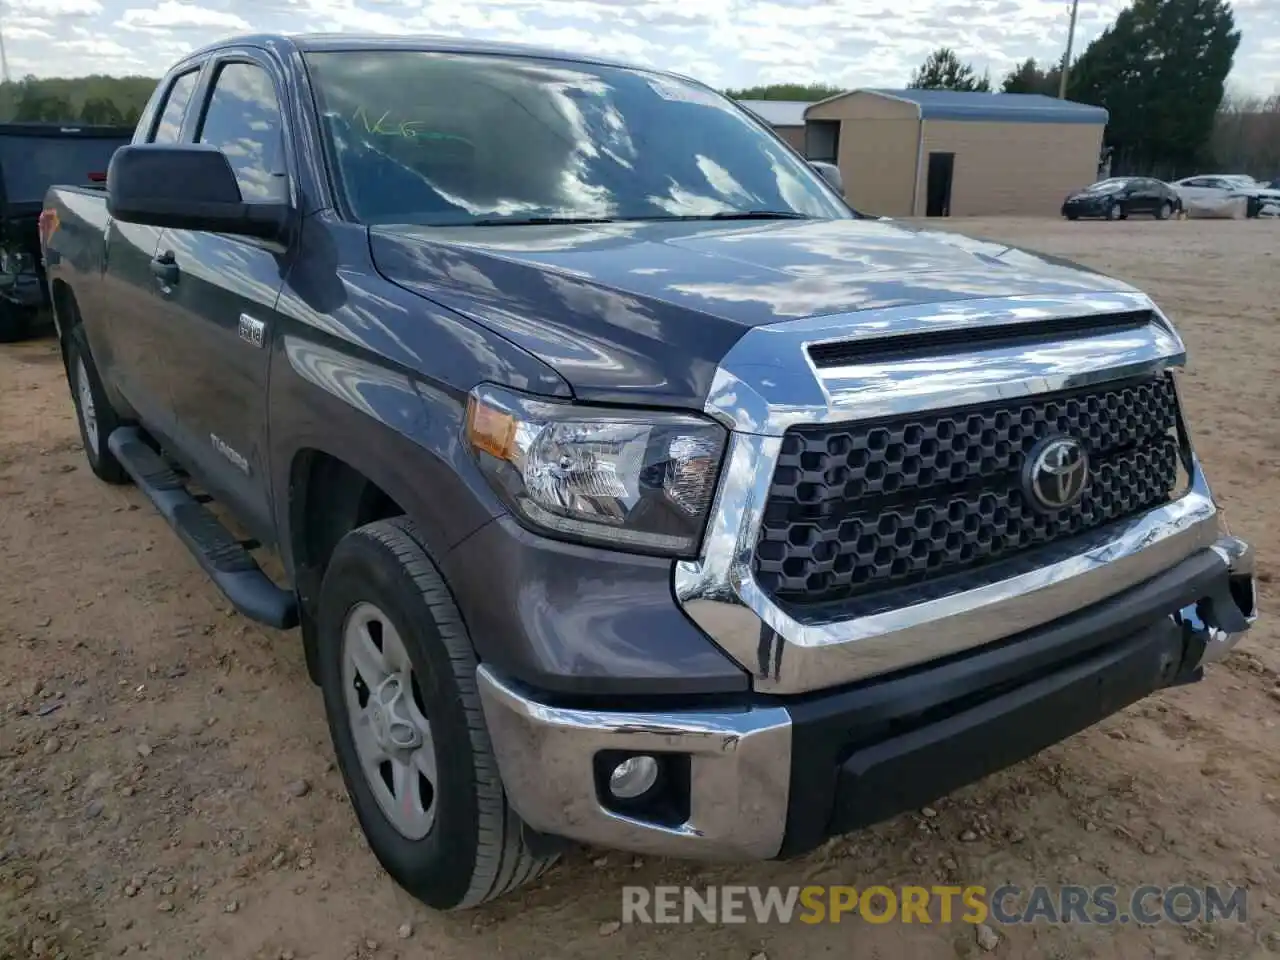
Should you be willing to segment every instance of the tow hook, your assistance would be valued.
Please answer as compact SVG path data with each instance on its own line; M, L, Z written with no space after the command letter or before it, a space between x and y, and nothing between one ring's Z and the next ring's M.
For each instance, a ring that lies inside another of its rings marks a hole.
M1172 618L1187 634L1187 646L1182 673L1175 682L1182 683L1199 679L1204 665L1224 660L1257 619L1257 598L1253 548L1236 537L1223 537L1210 548L1222 558L1227 568L1227 580L1196 603L1182 608Z

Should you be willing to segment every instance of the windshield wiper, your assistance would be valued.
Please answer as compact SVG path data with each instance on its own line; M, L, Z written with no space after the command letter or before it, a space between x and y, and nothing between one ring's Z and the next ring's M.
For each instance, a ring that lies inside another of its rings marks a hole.
M814 219L809 215L791 211L752 210L750 211L726 211L704 214L672 215L664 215L634 219L660 221L736 220L805 219Z
M616 222L613 218L590 217L568 217L546 216L544 217L510 218L490 218L471 221L457 225L466 226L499 226L522 225L552 225L575 224L599 224Z
M708 215L707 219L728 220L775 219L814 219L806 214L790 211L752 210L754 211L730 212L720 212Z
M753 210L749 211L727 211L705 214L675 215L663 215L647 217L608 218L604 217L541 216L522 218L484 218L454 225L460 226L487 226L599 224L622 222L651 221L746 220L799 219L814 219L806 214L790 211Z

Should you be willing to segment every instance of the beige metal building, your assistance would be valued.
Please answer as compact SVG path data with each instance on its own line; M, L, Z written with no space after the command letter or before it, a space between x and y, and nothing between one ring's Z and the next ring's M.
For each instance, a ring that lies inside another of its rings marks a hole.
M803 154L805 149L806 129L805 110L814 104L810 101L762 100L748 100L737 101L742 105L767 123L796 150Z
M1107 112L1102 108L1036 95L979 93L917 89L899 90L860 89L815 103L805 111L807 158L838 163L851 205L864 212L894 217L1005 214L1057 214L1066 193L1092 183L1096 178Z

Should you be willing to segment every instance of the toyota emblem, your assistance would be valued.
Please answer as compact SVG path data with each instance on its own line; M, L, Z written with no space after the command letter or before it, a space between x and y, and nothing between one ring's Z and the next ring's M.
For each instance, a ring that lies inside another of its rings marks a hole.
M1034 505L1042 511L1055 512L1071 506L1081 498L1087 485L1089 474L1088 454L1083 445L1075 438L1059 436L1045 439L1031 451L1027 458L1023 481L1024 488Z

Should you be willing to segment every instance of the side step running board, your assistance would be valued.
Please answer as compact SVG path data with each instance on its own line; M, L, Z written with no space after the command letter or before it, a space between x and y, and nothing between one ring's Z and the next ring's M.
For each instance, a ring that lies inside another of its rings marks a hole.
M298 625L298 614L295 594L279 587L265 574L251 555L229 530L187 490L181 478L142 438L135 427L119 427L108 437L108 446L138 487L146 494L214 582L239 612L252 619L276 628L287 629Z

